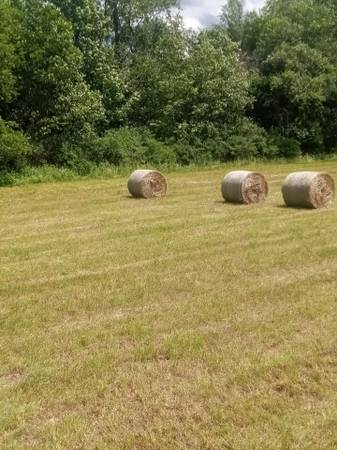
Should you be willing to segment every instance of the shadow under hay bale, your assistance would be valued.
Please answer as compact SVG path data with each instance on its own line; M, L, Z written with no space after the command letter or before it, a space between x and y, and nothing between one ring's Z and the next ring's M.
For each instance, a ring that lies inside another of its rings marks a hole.
M296 172L289 175L284 182L282 188L282 192L285 203L288 207L307 208L315 209L332 206L335 196L335 184L333 179L328 173L312 172L307 171L305 172Z
M157 198L165 196L167 192L167 183L165 178L160 172L152 170L137 170L132 173L128 181L128 189L131 195L136 198Z
M254 204L262 202L265 200L268 194L268 184L264 176L259 173L247 171L233 171L226 175L223 180L221 189L223 198L228 202L246 204Z

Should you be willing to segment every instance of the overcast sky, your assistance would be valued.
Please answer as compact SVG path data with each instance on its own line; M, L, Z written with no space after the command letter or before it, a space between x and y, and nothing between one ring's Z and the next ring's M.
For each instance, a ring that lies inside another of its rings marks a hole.
M181 4L184 14L185 23L189 27L196 29L216 23L221 10L222 4L223 6L226 0L181 0ZM246 0L246 9L249 10L260 8L264 4L264 0Z

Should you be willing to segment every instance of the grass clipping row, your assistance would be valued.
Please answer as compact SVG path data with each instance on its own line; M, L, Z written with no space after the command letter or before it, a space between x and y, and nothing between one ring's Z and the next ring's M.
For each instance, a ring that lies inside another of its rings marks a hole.
M128 189L131 195L136 198L149 198L162 197L166 195L167 191L167 183L165 178L160 172L152 170L137 170L132 173L128 181Z
M259 203L265 200L268 194L268 184L264 176L259 173L247 171L233 171L226 175L222 183L222 193L223 197L227 202L248 204Z
M312 172L296 172L289 175L284 182L282 189L283 198L287 206L303 208L313 208L315 209L330 206L335 198L335 184L333 179L328 173Z

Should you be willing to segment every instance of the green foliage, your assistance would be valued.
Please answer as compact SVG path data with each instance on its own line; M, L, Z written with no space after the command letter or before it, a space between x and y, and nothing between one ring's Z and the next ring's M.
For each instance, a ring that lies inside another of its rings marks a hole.
M265 130L250 120L245 119L239 124L237 128L228 135L227 139L224 140L223 145L219 149L219 157L220 161L225 161L239 159L248 160L246 159L263 158L270 159L279 156L279 150L277 146L270 138Z
M279 156L279 150L274 141L265 130L257 125L252 121L248 119L243 119L225 133L221 133L215 134L206 140L195 141L194 146L178 144L177 149L177 159L180 164L197 163L206 163L210 161L226 162L236 160L249 160L257 158L269 159Z
M14 171L20 171L29 163L29 159L33 152L33 149L27 138L19 131L14 129L12 124L7 123L0 119L0 173Z
M127 70L119 68L117 62L115 55L114 48L105 44L109 39L109 26L110 22L99 2L95 0L77 0L73 1L63 0L52 0L53 4L60 8L66 18L71 22L74 32L74 41L77 48L81 51L82 57L82 69L85 81L91 89L101 94L104 110L104 118L99 128L108 128L121 125L126 121L131 96L128 85L128 74Z
M70 169L63 167L63 168L46 165L33 167L28 166L24 168L19 172L0 172L0 186L9 186L31 184L36 184L50 182L59 182L66 181L75 180L80 176Z
M53 182L74 181L85 178L88 179L107 178L111 178L123 176L125 177L130 174L130 167L126 166L120 166L118 167L107 164L94 165L89 163L87 167L89 168L83 173L76 168L63 167L47 165L46 164L37 166L28 166L24 168L19 172L0 172L0 186L7 186L46 183Z
M224 134L214 134L213 137L206 140L196 140L193 145L183 142L179 142L173 146L176 156L178 164L184 165L193 164L206 164L212 161L223 162L238 160L250 160L258 158L269 159L283 155L274 138L269 135L264 129L248 119L244 119L237 123L236 126L230 129Z
M74 46L72 27L55 7L38 0L26 1L22 7L23 13L23 23L22 62L18 70L21 82L18 91L18 96L13 105L13 116L21 123L23 128L37 141L41 142L46 150L45 157L47 161L58 162L59 158L58 152L63 142L73 140L85 142L89 135L94 132L95 124L104 117L100 94L90 90L84 81L81 71L82 63L81 51Z
M172 18L172 7L178 6L178 0L105 0L105 12L108 22L108 35L118 58L122 62L127 61L132 53L142 50L150 50L153 45L153 40L159 37L154 34ZM144 43L148 43L149 46L144 47Z
M244 10L244 0L226 0L226 2L222 9L221 18L220 16L221 23L232 40L238 42L242 39L244 19L245 15Z
M133 166L138 164L167 165L175 164L176 161L175 154L172 148L162 143L153 137L149 131L129 128L123 128L110 130L101 138L97 142L94 151L91 156L96 162L107 162L116 165L124 165Z
M322 149L323 143L320 121L324 114L325 105L331 95L335 95L337 76L335 69L319 51L312 49L305 44L299 44L294 46L283 45L268 58L263 67L263 76L259 81L259 85L257 89L257 96L261 110L259 114L265 125L283 129L285 134L293 137L300 141L307 150L315 151L316 148Z
M290 159L297 158L301 156L301 147L300 143L296 140L292 138L288 138L280 135L275 135L271 138L274 144L277 148L278 149L277 156L287 158L285 159Z
M130 81L132 90L134 94L133 103L129 113L129 119L132 125L149 127L154 133L162 138L171 138L175 133L179 124L183 120L184 106L189 81L186 77L184 72L186 56L189 42L187 35L181 30L179 22L173 22L162 27L157 31L159 35L154 39L151 50L144 49L135 55L130 70Z
M178 129L178 137L181 132L190 134L191 138L200 138L205 140L211 138L216 134L226 132L228 128L237 124L243 116L246 108L250 105L251 101L249 94L249 76L240 60L238 47L230 41L225 33L220 32L214 35L203 31L192 44L191 52L186 64L185 75L188 81L187 85L188 89L184 94L184 119Z
M189 37L172 27L157 43L152 54L141 55L137 58L132 74L135 92L140 93L129 118L140 126L148 125L157 135L165 139L174 137L178 140L194 144L199 139L206 140L234 125L243 115L246 107L250 104L251 100L249 93L249 76L240 60L238 47L232 43L225 33L219 30L216 34L205 32L196 37Z
M20 56L18 53L18 40L20 36L20 24L17 10L10 5L7 1L2 0L0 3L0 79L0 115L1 113L1 103L4 102L8 103L12 100L16 93L16 83L15 68L19 62Z
M183 166L187 166L191 164L204 165L209 163L214 160L214 155L211 148L209 141L205 143L198 141L192 145L185 142L178 142L173 145L173 150L176 156L176 160L179 165Z
M100 5L96 0L51 0L52 4L59 8L67 20L71 23L74 33L74 40L75 44L81 51L83 59L83 65L82 69L87 83L91 86L95 85L97 76L97 71L102 64L105 65L107 56L112 53L110 48L103 45L108 35L108 22Z
M79 174L92 173L94 165L106 162L115 165L181 165L252 158L295 157L301 154L330 154L337 151L337 8L334 0L269 0L260 12L246 12L243 0L225 0L219 25L196 32L185 30L176 0L49 0L1 0L0 5L0 115L5 122L15 122L24 135L2 124L2 135L34 143L34 151L29 160L30 165L49 164L66 167ZM2 151L3 170L24 167L29 159L21 156L19 149L10 149L13 159L9 160L8 151Z
M300 144L302 152L314 153L318 154L331 151L334 146L332 136L336 136L336 123L331 112L337 105L337 62L335 52L330 51L335 45L336 15L332 8L320 2L299 0L291 1L269 0L263 17L255 17L255 28L250 21L250 27L256 31L255 43L250 41L250 53L255 56L260 74L255 79L255 100L254 114L256 118L266 129L287 139L290 146L288 153L298 154L298 150L291 150L293 139Z

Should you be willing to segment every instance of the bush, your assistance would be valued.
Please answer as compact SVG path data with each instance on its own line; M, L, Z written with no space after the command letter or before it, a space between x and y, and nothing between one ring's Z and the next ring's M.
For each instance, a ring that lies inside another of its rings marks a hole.
M28 140L23 133L13 128L15 124L6 122L0 118L0 172L5 173L3 172L19 171L26 167L33 152L33 148Z
M236 159L241 159L264 158L270 159L277 156L278 151L277 147L270 138L267 132L252 121L245 118L238 126L236 130L230 134L224 146L225 152L225 160Z
M78 145L71 142L66 142L62 144L58 154L58 158L59 160L57 165L67 168L71 170L75 173L82 176L89 174L92 170L95 164L89 160L89 154L90 150L94 145L94 140L86 143L87 144Z
M238 159L271 158L277 156L278 149L266 131L248 118L244 118L231 128L223 129L216 128L212 124L208 124L204 140L193 137L193 131L186 126L180 128L180 142L175 145L178 163L184 165L192 163L197 163L206 164L212 161L224 162Z
M277 156L282 157L289 159L295 158L301 156L302 152L301 151L301 146L299 142L295 139L279 135L275 135L271 137L276 147L277 145L278 151Z
M141 164L164 165L172 165L176 163L176 159L175 154L172 148L157 140L153 136L149 131L132 128L110 129L103 137L97 140L96 146L91 155L94 161L98 163L105 162L115 165L128 165L132 166Z
M177 164L184 166L191 164L206 164L213 160L211 149L200 142L196 142L193 146L187 143L179 142L171 145L176 156Z

